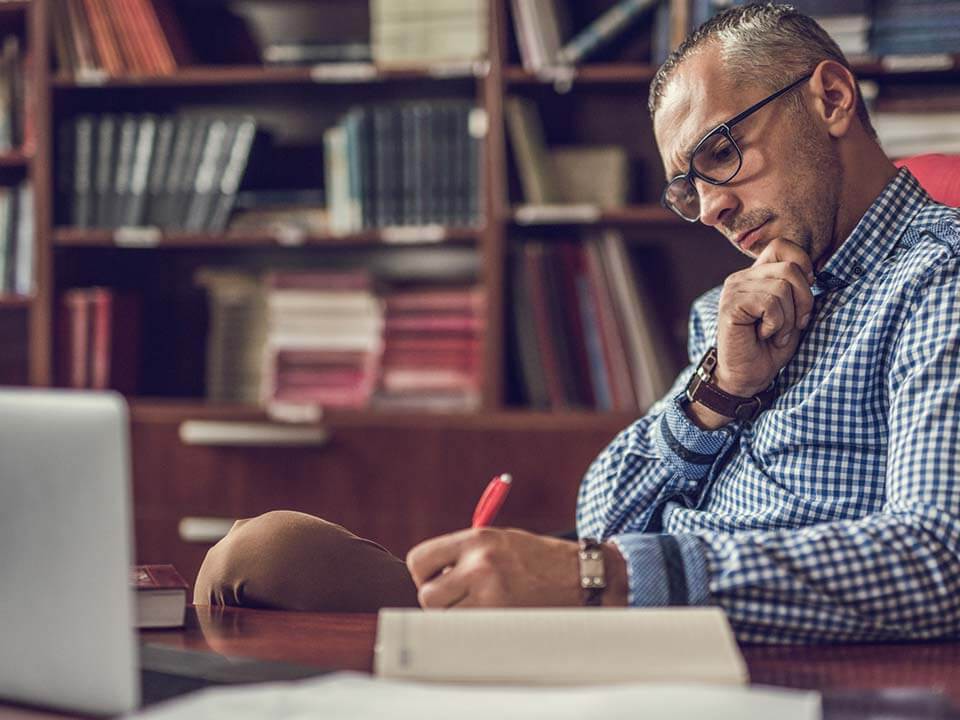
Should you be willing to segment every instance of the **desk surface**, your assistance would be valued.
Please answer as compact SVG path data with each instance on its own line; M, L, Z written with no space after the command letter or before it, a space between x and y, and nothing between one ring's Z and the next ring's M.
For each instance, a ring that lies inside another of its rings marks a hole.
M186 626L182 629L141 631L141 637L146 641L186 649L213 651L224 655L248 657L335 669L370 672L372 668L376 618L374 614L327 614L198 607L188 609ZM960 706L960 642L943 643L824 646L746 646L742 648L753 683L822 690L857 690L891 688L919 688L941 691ZM0 706L0 719L51 717Z
M172 631L144 631L141 636L146 640L188 649L210 650L226 655L246 656L330 668L372 672L376 614L323 614L201 607L189 610L186 629ZM742 648L753 683L812 689L868 689L898 687L918 687L940 690L960 705L960 642L943 643L816 646L746 646Z

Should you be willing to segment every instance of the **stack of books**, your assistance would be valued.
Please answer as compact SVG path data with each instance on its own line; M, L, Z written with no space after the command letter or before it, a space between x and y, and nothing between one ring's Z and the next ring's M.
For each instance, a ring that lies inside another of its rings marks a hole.
M363 270L332 271L278 271L270 274L265 281L266 313L266 340L263 390L265 403L321 405L327 407L363 408L368 405L375 388L383 349L383 306L374 292L371 275Z
M206 396L211 402L257 404L262 398L263 351L265 339L265 311L262 283L256 275L238 270L203 268L197 272L196 283L206 290L208 303L208 326L206 342Z
M11 294L30 295L34 289L34 216L33 193L32 186L25 182L18 186L10 187L0 187L0 294Z
M487 53L488 21L488 0L447 0L441 3L431 0L408 0L402 3L395 0L370 0L370 32L374 62L381 67L412 66L428 64L468 62L485 58Z
M81 115L61 127L59 188L68 205L66 212L72 225L81 228L112 228L144 225L201 232L222 232L227 225L255 138L256 124L250 116L215 116L203 114L159 115L149 114L99 115Z
M878 55L927 55L937 53L951 54L960 52L960 4L952 0L911 0L907 2L900 0L875 0L873 7L873 21L871 37L871 51Z
M664 394L676 370L664 358L662 332L652 312L641 274L635 273L620 234L610 231L582 242L528 241L514 254L512 300L515 346L526 403L537 409L579 408L606 411L643 411Z
M325 175L331 226L336 233L347 233L374 227L427 225L470 226L478 223L480 215L480 145L483 128L476 118L478 111L472 103L461 101L435 101L431 102L409 102L354 108L341 122L324 133Z
M436 289L397 290L385 297L385 339L380 388L376 397L378 407L464 411L475 409L480 403L481 381L481 345L485 320L485 297L481 289L472 287Z
M189 63L191 59L178 19L169 0L53 0L51 12L55 52L59 68L81 79L94 79L132 75L167 75L175 73L179 67Z

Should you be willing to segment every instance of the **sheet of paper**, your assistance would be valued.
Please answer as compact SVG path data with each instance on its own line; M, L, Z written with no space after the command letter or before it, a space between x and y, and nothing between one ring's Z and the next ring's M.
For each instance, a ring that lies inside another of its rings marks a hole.
M618 682L702 682L743 685L747 680L746 666L722 609L707 608L476 609L429 611L414 609L384 609L379 614L375 658L375 673L383 677L500 684L606 684Z
M552 688L446 685L381 679L353 673L340 673L313 680L242 687L209 689L162 704L138 716L150 720L218 720L335 718L339 720L450 720L528 720L533 717L554 720L579 720L598 717L607 720L636 720L644 718L668 718L675 720L818 720L822 717L819 693L778 689L691 685L624 685L604 687Z

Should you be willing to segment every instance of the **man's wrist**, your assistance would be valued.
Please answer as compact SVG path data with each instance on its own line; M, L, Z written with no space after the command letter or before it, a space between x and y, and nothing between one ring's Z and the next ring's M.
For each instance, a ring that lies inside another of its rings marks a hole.
M629 588L626 561L618 547L613 542L605 542L601 546L604 558L607 585L602 598L602 606L621 607L628 605Z
M682 403L684 412L690 420L702 430L710 431L717 430L731 423L733 418L722 415L710 409L698 402L690 402L686 401Z

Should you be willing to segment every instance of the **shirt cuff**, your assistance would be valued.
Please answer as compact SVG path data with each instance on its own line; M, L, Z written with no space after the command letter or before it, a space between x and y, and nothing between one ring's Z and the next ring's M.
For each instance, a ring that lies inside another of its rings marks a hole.
M662 457L678 475L689 480L698 480L705 477L717 456L732 442L736 434L736 423L716 430L705 430L699 427L688 417L681 404L686 398L681 394L673 398L660 418L658 431L654 432L654 440Z
M618 549L625 560L628 584L628 605L635 607L678 606L701 605L707 604L709 597L709 572L705 549L697 537L689 534L677 535L642 533L626 533L608 538Z

